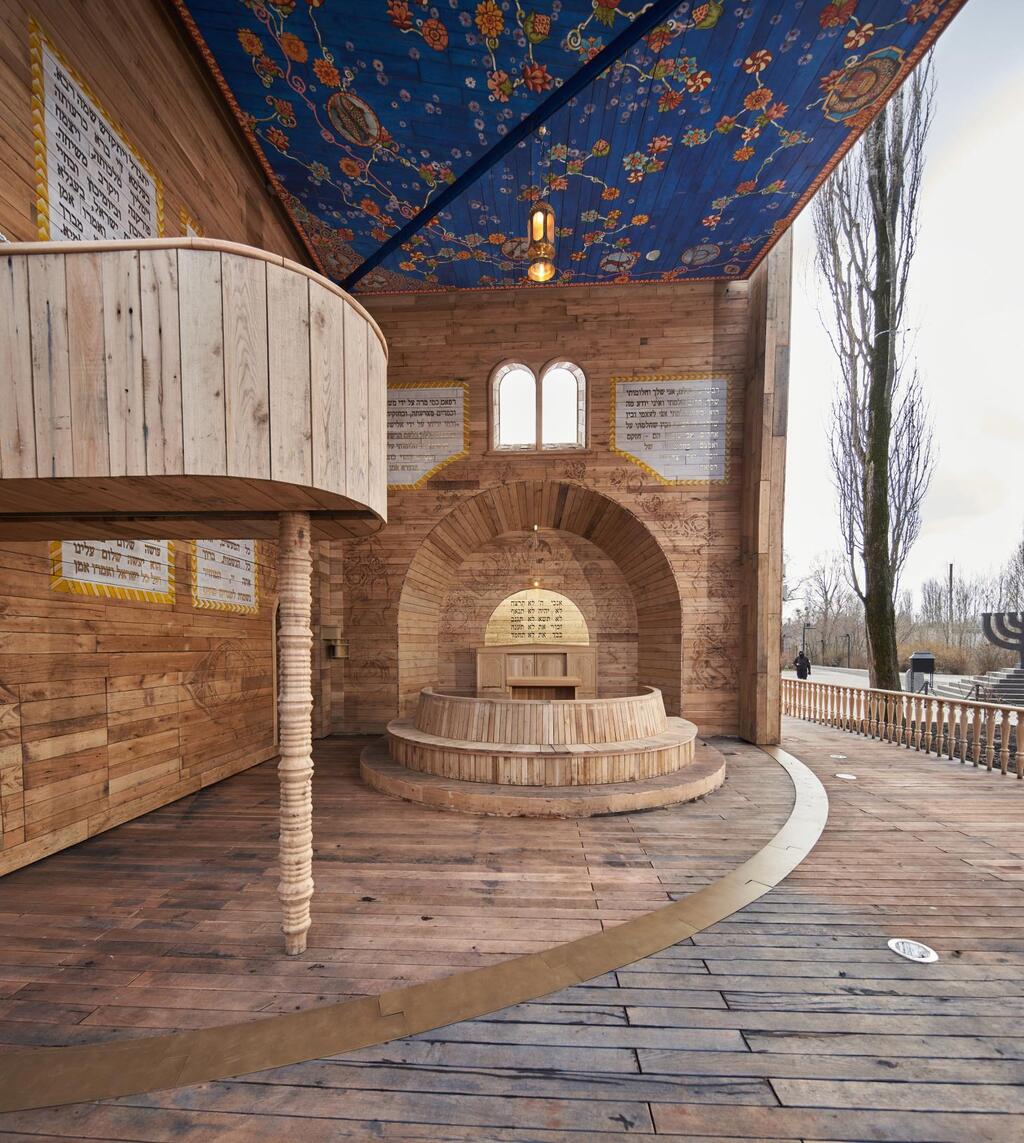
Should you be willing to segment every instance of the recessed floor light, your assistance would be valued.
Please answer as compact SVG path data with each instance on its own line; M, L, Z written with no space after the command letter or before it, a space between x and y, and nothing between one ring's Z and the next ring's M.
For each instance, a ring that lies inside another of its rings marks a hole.
M844 760L848 757L843 754L830 754L830 758L836 760Z
M855 774L844 772L836 772L834 777L844 780L853 781L857 780L857 776Z
M889 948L903 958L920 963L935 963L939 958L937 952L921 942L906 938L892 938L887 943Z

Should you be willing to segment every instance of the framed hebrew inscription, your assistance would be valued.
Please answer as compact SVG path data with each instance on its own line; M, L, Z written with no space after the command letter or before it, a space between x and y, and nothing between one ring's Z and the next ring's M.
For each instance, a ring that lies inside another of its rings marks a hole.
M436 383L413 383L390 386L387 391L388 457L388 488L393 489L418 489L445 466L469 454L469 408L467 383Z
M729 378L723 376L677 375L612 377L611 385L610 447L612 451L632 461L664 484L724 482L728 475Z

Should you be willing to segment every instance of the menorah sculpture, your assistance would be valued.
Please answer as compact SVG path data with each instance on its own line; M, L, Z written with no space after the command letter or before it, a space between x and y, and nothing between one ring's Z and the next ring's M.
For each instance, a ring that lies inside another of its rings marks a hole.
M1020 655L1020 667L1024 670L1024 612L1004 612L1002 613L982 613L983 632L990 643L998 647Z

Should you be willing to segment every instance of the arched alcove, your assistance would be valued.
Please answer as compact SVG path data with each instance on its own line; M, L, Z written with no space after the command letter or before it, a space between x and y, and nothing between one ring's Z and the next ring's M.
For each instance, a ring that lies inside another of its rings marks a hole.
M668 560L656 538L636 516L615 501L591 489L561 482L519 481L493 487L459 504L432 529L412 560L401 590L398 618L398 680L400 712L409 713L422 687L436 685L440 677L440 622L448 591L457 583L461 566L484 546L509 533L549 529L582 537L613 561L628 586L636 614L637 683L661 688L668 713L680 712L682 669L682 617L679 590Z
M466 690L475 686L477 648L485 643L488 619L502 600L534 582L567 595L583 614L591 640L598 644L598 673L602 695L618 696L635 693L637 686L637 616L632 591L618 565L594 543L575 533L547 528L503 533L469 554L459 566L443 597L439 625L439 686Z

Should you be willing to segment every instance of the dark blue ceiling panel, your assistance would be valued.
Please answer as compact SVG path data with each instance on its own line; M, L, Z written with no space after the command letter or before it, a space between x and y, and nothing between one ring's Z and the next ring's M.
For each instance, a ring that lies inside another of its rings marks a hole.
M526 285L523 236L529 201L543 196L557 212L557 284L745 277L964 0L770 0L730 3L683 4L546 120L547 134L534 133L494 164L358 283L362 292ZM646 7L637 0L448 0L297 0L265 5L248 0L174 0L317 262L333 278L344 280L532 111L613 40Z

